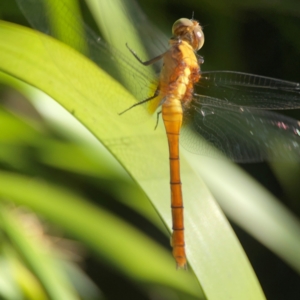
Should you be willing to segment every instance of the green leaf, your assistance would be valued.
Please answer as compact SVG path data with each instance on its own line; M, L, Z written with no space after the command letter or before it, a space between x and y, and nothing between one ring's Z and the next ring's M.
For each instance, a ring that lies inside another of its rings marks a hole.
M153 130L155 123L142 108L130 111L122 117L117 114L135 102L131 95L119 84L107 75L91 62L68 47L46 36L18 26L1 22L0 33L0 52L1 58L0 69L42 90L55 99L81 122L108 148L145 192L168 227L171 228L170 200L167 141L162 129ZM193 269L208 299L265 299L252 269L242 249L226 219L203 183L182 157L182 176L185 205L186 234L187 254L191 269ZM166 272L170 274L169 281L176 282L182 277L181 272L166 270L163 266L164 260L153 254L148 265L138 271L134 261L143 257L143 252L129 257L127 263L116 262L122 270L141 280L163 276L167 282ZM61 60L58 69L49 56L52 53L59 53ZM195 294L195 287L187 280L184 285ZM13 192L2 186L2 192L9 193ZM38 196L38 192L34 199L37 205ZM118 246L112 244L110 250ZM77 217L72 222L78 222ZM135 123L142 120L148 120L143 122ZM47 209L43 213L48 214Z
M174 270L173 260L163 248L157 245L138 231L106 211L89 204L87 200L81 197L60 188L28 177L20 176L6 172L0 172L0 194L3 199L9 199L19 204L28 206L63 228L98 253L100 259L110 263L130 277L141 283L163 284L181 292L195 296L200 295L199 287L193 277L187 273L177 274ZM47 260L42 264L36 249L31 245L26 245L26 239L14 231L12 235L19 247L33 267L36 272L43 280L44 285L50 289L55 278L52 267L47 265ZM3 222L9 223L9 231L16 227L3 215ZM58 298L57 299L65 299L64 297Z
M275 253L290 265L296 271L300 274L300 223L296 216L283 205L269 192L265 189L242 170L233 164L227 161L216 160L205 157L198 157L195 160L195 155L186 153L194 167L209 187L223 209L230 218L232 220L247 232ZM287 176L285 168L281 165L280 176Z
M2 228L12 242L20 251L22 255L38 277L49 296L54 300L65 299L74 300L78 298L74 289L62 271L59 263L48 254L46 248L41 247L34 239L29 236L15 217L13 213L3 205L1 205L0 220L0 224ZM46 299L46 297L42 291L38 297L41 299ZM9 176L5 176L5 180L1 180L2 184L5 184Z

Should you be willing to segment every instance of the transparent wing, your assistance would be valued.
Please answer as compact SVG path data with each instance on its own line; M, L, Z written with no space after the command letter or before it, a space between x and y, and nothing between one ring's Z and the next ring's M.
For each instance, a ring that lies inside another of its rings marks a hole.
M231 159L237 162L257 162L265 160L300 160L300 122L288 117L269 111L260 110L248 107L234 105L228 102L213 98L197 95L185 114L185 126L182 131L181 140L185 148L192 152L200 154L210 155L211 148L202 143L195 137L199 134L205 138L210 143Z
M138 100L146 99L149 95L154 93L157 76L151 67L146 67L138 63L126 47L126 42L119 44L118 49L108 44L82 21L79 13L66 1L26 0L16 0L23 13L33 28L52 36L60 39L65 43L75 48L93 61L113 77L123 84ZM150 29L150 24L144 16L139 14L143 13L139 9L138 13L139 17L138 21L140 25L136 27L137 34L140 35L140 31L145 31L153 35L155 31ZM49 49L51 56L58 68L62 58L60 54ZM163 49L162 43L164 39L162 34L156 34L160 37L157 46L152 45L152 50ZM95 81L91 83L91 89L94 84L98 84L96 77ZM125 30L122 37L125 35L129 36L130 33ZM116 19L115 27L121 27L122 25L118 24ZM165 48L168 44L167 38L165 39ZM124 14L128 13L124 10ZM79 71L84 72L84 69ZM74 86L76 89L76 82Z
M181 138L186 147L193 152L210 155L211 149L206 148L195 134L200 134L233 160L241 162L248 162L261 161L265 159L280 159L287 160L295 158L299 159L299 125L297 121L262 109L288 109L300 107L300 84L256 75L226 71L214 71L212 72L202 72L200 82L194 87L197 94L185 116L187 126L183 131ZM56 5L48 6L44 0L16 0L23 12L34 28L56 37L56 33L51 24L54 15L59 18L69 20L61 26L65 33L64 37L70 45L77 44L79 49L102 68L125 85L139 101L149 97L149 86L155 86L156 78L155 74L148 68L140 65L127 51L128 55L104 42L101 38L86 26L72 10L65 1L52 1ZM54 53L50 50L51 55L59 67L60 53ZM147 32L150 27L141 20L138 28ZM99 83L96 77L91 84L91 88ZM155 35L152 35L151 42L155 41ZM119 46L125 48L125 43Z
M300 108L300 84L298 83L292 82L256 75L237 72L225 71L210 71L208 72L202 72L200 80L195 89L197 94L206 95L215 98L222 99L234 104L244 106L248 106L261 109L269 109L276 110Z

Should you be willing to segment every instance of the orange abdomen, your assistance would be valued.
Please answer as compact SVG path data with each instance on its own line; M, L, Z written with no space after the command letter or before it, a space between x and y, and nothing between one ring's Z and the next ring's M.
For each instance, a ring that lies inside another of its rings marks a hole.
M181 104L179 100L173 100L173 101L166 103L162 106L162 114L164 123L166 130L169 146L170 174L171 198L171 203L173 226L173 231L171 240L171 244L173 248L173 255L176 261L178 268L185 268L186 266L185 244L184 239L184 231L183 208L180 173L179 150L179 137L183 114Z

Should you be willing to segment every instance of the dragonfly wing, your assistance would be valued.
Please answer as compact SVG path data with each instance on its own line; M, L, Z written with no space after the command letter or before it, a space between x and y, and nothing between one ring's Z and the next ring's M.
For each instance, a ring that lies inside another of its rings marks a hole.
M209 155L211 150L197 139L197 134L203 136L208 142L214 146L231 159L237 162L257 162L267 160L300 160L300 122L288 117L269 111L260 110L242 106L236 106L231 103L213 98L198 95L193 102L188 110L185 114L185 126L182 131L182 135L181 139L185 148L190 151L195 153Z
M46 5L46 2L39 0L32 0L28 1L22 0L16 0L23 13L32 26L36 29L47 34L59 39L83 54L93 61L109 74L120 82L139 100L143 100L153 94L156 88L157 76L150 67L146 67L138 63L130 53L126 47L125 42L119 45L118 49L106 43L103 39L84 23L77 11L74 11L73 6L70 6L67 1L58 1L54 2L50 5ZM58 52L54 52L49 45L45 45L49 50L50 55L56 65L60 68L61 61L67 59ZM100 83L97 77L90 83L92 88ZM78 83L73 82L75 89ZM79 72L85 72L82 68ZM53 22L53 16L55 16L55 20ZM71 75L69 79L72 83Z
M291 82L262 76L238 72L224 71L209 71L207 72L201 72L201 77L199 82L195 88L196 93L199 94L221 99L227 100L237 105L247 106L256 108L277 110L286 109L300 108L300 84L295 82Z

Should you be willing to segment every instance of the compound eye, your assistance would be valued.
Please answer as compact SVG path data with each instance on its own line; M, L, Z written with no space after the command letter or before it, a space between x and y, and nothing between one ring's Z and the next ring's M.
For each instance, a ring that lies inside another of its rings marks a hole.
M182 18L178 20L173 24L172 30L172 34L175 36L179 36L183 33L181 32L185 32L187 27L189 27L193 26L193 22L190 20L186 18Z
M199 25L194 28L194 41L193 45L192 45L195 50L197 51L202 48L202 47L204 43L204 35L202 29L200 25Z
M202 29L202 28L197 21L184 18L181 18L174 23L172 29L173 36L179 39L186 41L192 46L195 51L197 51L203 46L204 42L204 35Z

